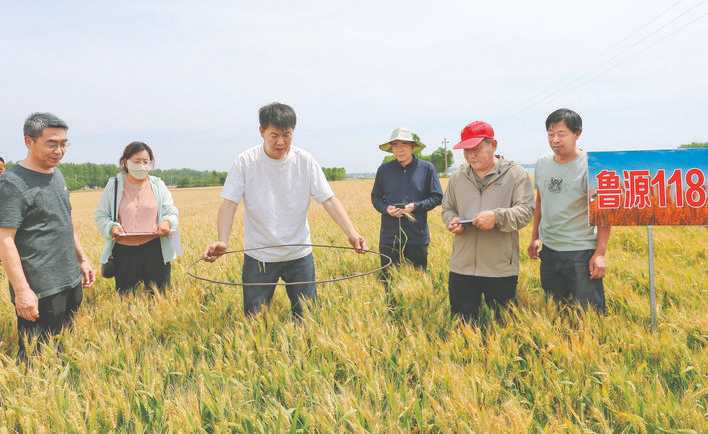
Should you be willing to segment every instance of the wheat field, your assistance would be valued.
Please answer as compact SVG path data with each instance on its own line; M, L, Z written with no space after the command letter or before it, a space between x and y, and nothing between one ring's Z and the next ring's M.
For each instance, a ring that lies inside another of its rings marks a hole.
M447 262L451 249L451 236L443 229L439 207L430 214L432 237L427 275L405 267L394 274L393 300L388 304L381 284L373 277L319 286L317 303L309 304L302 322L292 321L285 289L279 286L271 308L251 320L243 317L241 288L200 283L185 275L190 269L212 278L239 280L242 258L233 254L212 265L191 265L214 238L219 188L173 191L181 216L180 231L186 254L173 265L173 287L163 296L141 292L122 298L116 295L112 282L101 278L86 294L73 326L40 350L27 366L16 361L16 323L4 276L0 302L0 432L616 432L707 432L708 407L708 229L704 227L660 227L655 229L659 326L655 334L649 330L647 248L645 228L614 228L610 243L607 287L608 316L557 307L543 298L537 263L522 253L517 305L510 309L500 324L484 311L480 329L463 325L449 315L447 292ZM356 225L373 248L377 248L379 220L369 201L371 181L340 181L332 184ZM314 250L319 279L375 268L379 258L323 249ZM91 220L99 193L72 193L74 219L96 268L102 244ZM320 206L312 204L310 222L314 243L345 245L347 241ZM240 248L242 228L239 211L230 248ZM531 229L523 230L520 244L527 246Z

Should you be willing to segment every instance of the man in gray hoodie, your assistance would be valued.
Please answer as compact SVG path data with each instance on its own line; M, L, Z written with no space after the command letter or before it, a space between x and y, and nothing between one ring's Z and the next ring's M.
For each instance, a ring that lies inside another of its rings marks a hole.
M473 322L478 316L482 295L498 316L502 307L515 298L519 269L519 230L531 221L534 210L534 198L532 184L527 173L520 165L496 156L497 144L491 124L475 121L466 126L461 132L461 140L453 149L464 149L464 156L467 163L451 176L442 203L442 217L449 231L454 234L453 249L450 261L449 284L449 295L452 314L461 316L464 321Z

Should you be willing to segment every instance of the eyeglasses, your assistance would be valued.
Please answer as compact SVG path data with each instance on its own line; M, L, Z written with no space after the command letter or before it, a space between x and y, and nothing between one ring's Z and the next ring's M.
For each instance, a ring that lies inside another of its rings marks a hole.
M70 143L68 142L57 142L49 141L51 142L47 142L44 146L48 149L52 151L55 151L59 149L64 150L65 150L70 147Z

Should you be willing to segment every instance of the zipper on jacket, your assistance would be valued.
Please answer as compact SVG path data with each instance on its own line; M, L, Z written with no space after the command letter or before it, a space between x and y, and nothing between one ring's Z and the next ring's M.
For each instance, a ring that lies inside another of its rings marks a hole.
M473 275L477 275L477 260L479 253L479 244L478 240L479 234L479 229L475 229L475 234L474 240L475 246L475 253L473 265ZM480 194L480 201L479 205L480 213L483 208L483 190L478 187L478 190Z

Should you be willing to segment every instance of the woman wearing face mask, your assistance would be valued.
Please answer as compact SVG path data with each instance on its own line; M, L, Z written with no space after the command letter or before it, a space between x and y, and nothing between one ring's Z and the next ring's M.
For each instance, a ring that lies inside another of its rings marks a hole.
M101 197L95 216L96 224L99 231L106 239L101 261L102 265L112 260L117 291L122 294L133 290L140 282L144 283L147 290L151 291L154 284L161 292L169 285L171 272L171 263L181 252L177 233L178 211L173 202L172 197L162 179L148 175L154 164L154 154L150 147L142 142L132 142L125 149L119 161L121 173L109 179Z

